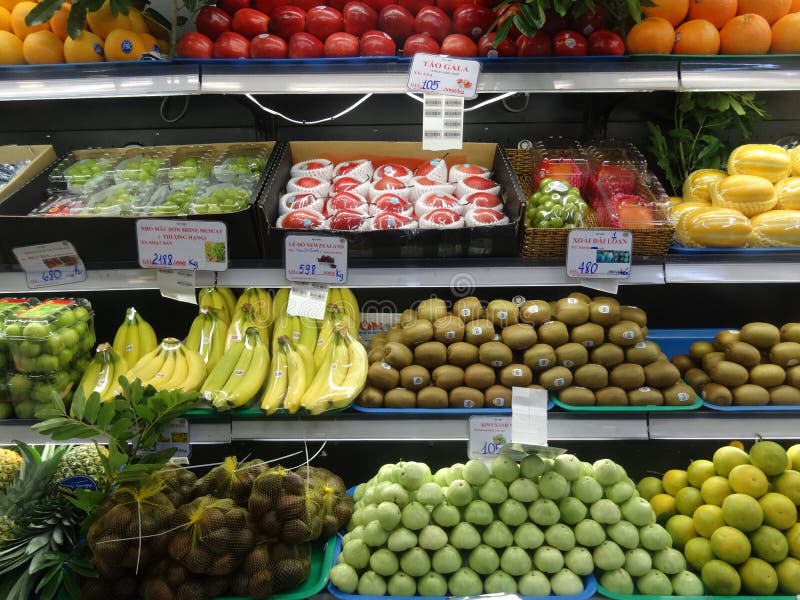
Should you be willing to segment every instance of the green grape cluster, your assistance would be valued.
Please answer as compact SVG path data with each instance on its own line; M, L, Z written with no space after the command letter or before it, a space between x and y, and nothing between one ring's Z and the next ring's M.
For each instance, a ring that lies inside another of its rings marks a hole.
M105 161L94 159L84 159L76 162L64 169L63 173L72 186L81 186L86 184L95 179L105 176L111 170L111 165Z
M250 197L249 191L240 187L232 186L225 186L213 190L206 196L199 199L192 204L192 212L205 214L233 212L244 209L248 206Z
M143 157L127 160L123 167L119 168L117 172L119 180L124 181L147 182L155 180L163 163L161 159L150 157Z
M196 179L210 179L212 174L212 168L210 164L194 157L190 157L185 159L171 169L169 173L169 179L172 181L184 181Z
M529 226L539 228L569 228L580 227L584 225L584 218L588 207L577 188L559 180L546 178L541 181L539 188L528 200L526 215Z

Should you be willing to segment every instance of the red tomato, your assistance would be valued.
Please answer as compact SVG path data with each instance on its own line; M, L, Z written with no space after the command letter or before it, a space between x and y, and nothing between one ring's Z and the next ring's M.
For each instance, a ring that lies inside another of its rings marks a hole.
M267 31L269 19L265 14L257 10L249 8L244 8L237 11L233 17L231 26L232 30L248 38L252 38Z
M291 4L300 8L307 12L313 8L317 6L323 6L328 3L324 0L287 0L287 4Z
M489 28L495 20L495 14L490 8L476 4L462 4L454 10L452 19L454 32L470 36L475 39L480 38Z
M372 30L364 33L361 37L361 56L394 56L396 53L396 45L390 35L382 31Z
M496 32L485 34L479 39L478 46L479 56L496 57L517 56L517 47L514 42L506 38L494 48L494 41L496 37Z
M287 4L287 0L254 0L254 7L262 12L267 15L270 15L275 8L279 6Z
M625 45L621 37L612 31L600 29L596 31L589 36L588 45L589 43L589 54L594 55L623 55L625 52Z
M530 37L522 35L518 37L516 41L517 47L517 56L521 57L528 56L552 56L552 42L550 37L546 32L539 30L534 37Z
M212 58L213 54L214 44L210 38L198 32L186 32L177 43L176 51L178 56L184 58Z
M604 29L605 25L605 12L601 6L597 5L595 7L572 19L572 28L587 37L596 31Z
M250 54L250 43L247 38L238 33L230 31L227 31L220 34L214 43L214 52L213 57L227 59L249 58Z
M323 44L317 37L305 32L299 32L292 35L289 41L288 48L288 57L305 59L310 58L319 58L323 56L324 48Z
M391 4L395 3L394 0L364 0L374 10L379 13L381 9Z
M399 0L399 4L408 10L413 14L411 15L416 15L419 11L419 10L425 6L429 6L434 4L434 0Z
M228 13L217 7L213 6L205 6L198 12L195 23L197 31L214 40L222 33L231 30L231 19Z
M231 16L235 14L239 10L243 8L249 8L251 4L250 0L218 0L217 6L226 12Z
M414 19L414 32L420 34L425 34L430 36L439 43L448 35L451 29L451 21L449 17L441 8L434 6L427 6L420 9Z
M352 34L344 32L335 32L326 38L324 45L323 53L325 57L358 57L360 48L358 38Z
M553 46L556 56L586 56L588 47L586 38L579 33L574 31L567 30L560 32L553 37Z
M251 58L262 58L275 59L286 58L288 54L288 46L285 40L279 36L267 33L258 35L251 40L250 46Z
M343 26L342 14L337 10L328 6L317 6L312 8L306 13L305 30L319 39L324 42L329 35L341 31Z
M436 5L449 15L451 15L458 6L464 3L469 0L435 0Z
M440 51L440 47L438 42L430 36L425 34L413 34L406 39L403 48L403 57L410 57L417 53L421 53L438 54Z
M405 40L413 31L414 16L405 8L397 4L391 4L382 8L378 16L378 29L384 31L390 35L397 45L401 45Z
M291 5L280 5L273 10L269 17L269 32L278 35L288 41L293 34L305 31L305 18L306 14L304 10L298 7Z
M338 10L342 12L345 5L347 4L349 0L328 0L327 5Z
M552 35L562 30L566 30L568 27L568 22L566 17L563 17L553 10L547 10L545 13L545 22L542 28L547 33Z
M452 56L473 57L478 56L478 48L475 42L469 37L464 34L449 34L442 42L441 47L441 53Z
M376 29L378 15L374 9L364 2L357 0L349 1L344 7L343 12L343 23L345 32L358 36L372 29Z

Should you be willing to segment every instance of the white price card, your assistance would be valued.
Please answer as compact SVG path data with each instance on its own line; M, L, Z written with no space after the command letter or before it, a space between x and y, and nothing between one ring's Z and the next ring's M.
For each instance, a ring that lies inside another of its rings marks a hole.
M164 450L175 447L176 451L174 457L188 458L191 454L190 429L188 420L184 418L178 418L169 423L166 429L161 435L155 446L156 451Z
M565 449L548 447L547 404L548 396L546 391L519 387L512 387L512 413L511 442L504 445L500 452L503 455L518 461L531 454L535 454L545 458L552 458L564 453Z
M68 240L50 243L14 248L13 252L22 269L25 271L28 287L32 289L61 285L83 281L87 278L86 268L73 246Z
M445 96L426 94L424 98L423 113L423 134L422 138L423 150L430 150L434 151L454 149L459 149L463 148L464 99Z
M197 301L195 293L195 271L177 270L157 270L157 280L162 297L169 298L178 301L196 305Z
M347 240L342 237L310 235L286 235L285 240L285 267L286 279L293 282L318 283L342 285L347 279Z
M590 279L595 278L618 279L626 279L630 276L633 238L631 232L627 230L606 230L574 229L569 232L567 250L567 275L573 278Z
M505 416L469 416L469 433L468 456L471 459L487 460L498 456L504 445L510 441L511 433L511 417Z
M226 223L218 221L181 221L166 219L139 219L137 223L137 234L139 265L143 268L220 271L228 270L228 240Z
M409 77L407 86L410 91L459 97L466 99L473 99L477 94L477 85L480 72L480 63L475 60L462 59L432 54L418 53L413 56L409 71Z
M324 285L309 283L296 283L290 289L287 307L287 311L288 315L293 316L306 317L319 320L324 319L327 305L328 291L328 286Z

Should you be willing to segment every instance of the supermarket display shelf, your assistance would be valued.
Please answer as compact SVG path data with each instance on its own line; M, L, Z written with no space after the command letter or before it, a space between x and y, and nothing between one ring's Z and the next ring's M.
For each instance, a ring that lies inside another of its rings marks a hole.
M668 255L664 263L665 283L800 283L800 253L788 251L767 254L735 255L730 254L678 255Z
M651 414L649 422L649 437L653 440L721 440L744 439L751 440L760 436L770 439L800 439L800 417L778 412L750 412L743 414L697 411L690 414L667 413L661 414Z
M680 91L790 91L800 89L800 59L795 55L790 57L771 56L762 58L731 60L711 58L680 62Z

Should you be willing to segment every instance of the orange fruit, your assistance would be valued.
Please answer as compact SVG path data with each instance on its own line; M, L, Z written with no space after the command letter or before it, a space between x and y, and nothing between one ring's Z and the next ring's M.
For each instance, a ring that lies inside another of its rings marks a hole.
M783 54L800 53L800 12L793 12L782 17L772 25L772 39L770 49L770 53L777 54Z
M671 54L675 39L675 30L669 21L660 17L648 17L632 27L626 38L626 46L629 53L634 54Z
M114 29L108 35L105 40L104 49L105 56L107 61L133 61L138 60L142 53L146 51L144 42L139 34L128 30L120 29Z
M4 8L10 12L12 11L14 6L23 0L0 0L0 7Z
M789 13L797 12L800 12L800 0L792 0L792 2ZM0 3L2 3L2 0L0 0Z
M10 32L6 31L0 31L0 65L18 65L25 64L23 52L23 42L17 36Z
M720 36L716 27L708 21L701 19L694 19L685 22L676 29L675 43L672 50L673 54L694 55L713 55L718 54L720 45Z
M67 38L67 21L70 9L70 4L65 3L60 10L53 15L49 22L50 29L63 41Z
M689 9L689 4L690 0L652 0L655 6L647 7L643 7L642 10L646 17L658 17L663 18L670 22L674 28L685 19Z
M688 19L703 19L712 23L717 29L721 29L727 21L736 16L738 3L737 0L690 0L688 14Z
M720 33L720 53L725 54L765 54L769 51L771 43L771 29L768 22L762 17L756 14L744 14L733 18L724 26Z
M792 0L738 0L738 7L737 14L742 15L752 13L762 16L771 25L783 16L789 13L792 5Z
M1 6L0 7L0 31L12 32L11 23L11 14L9 10Z
M35 3L27 0L17 4L13 8L11 14L11 22L12 30L20 39L24 40L26 36L33 32L50 30L49 24L45 23L33 26L27 26L25 19L30 11L38 5Z
M98 10L87 14L87 21L92 32L104 39L115 29L120 29L131 30L132 23L129 16L120 13L115 16L112 13L108 0Z
M105 60L104 49L104 43L101 37L84 29L76 39L68 37L64 42L64 52L66 63L80 63L101 62Z
M36 31L27 35L23 42L23 54L28 64L43 64L64 63L63 42L51 31Z

